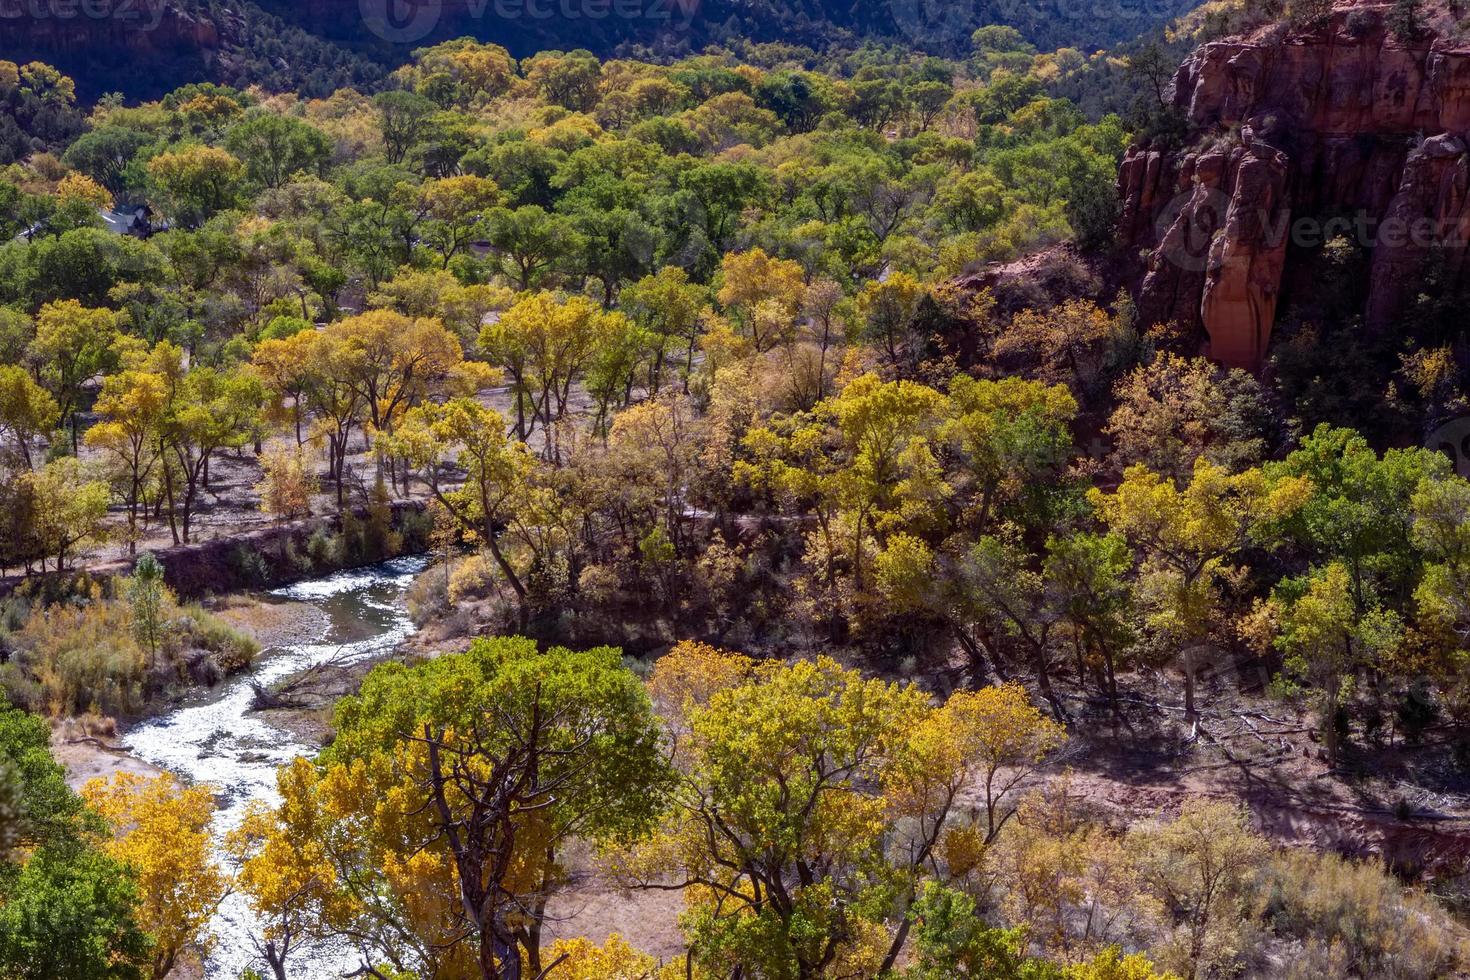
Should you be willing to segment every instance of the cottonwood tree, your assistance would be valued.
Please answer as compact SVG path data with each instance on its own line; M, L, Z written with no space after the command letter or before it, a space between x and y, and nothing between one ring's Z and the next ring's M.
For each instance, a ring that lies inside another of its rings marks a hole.
M151 978L159 980L172 972L186 948L193 948L207 954L214 941L208 928L219 905L230 891L230 880L216 860L209 827L214 813L214 797L207 786L183 787L168 773L151 778L132 773L118 773L109 780L93 779L82 788L82 796L109 824L114 837L102 846L105 852L134 871L139 891L138 920L153 940Z
M336 712L337 739L315 766L300 762L282 782L284 806L257 822L241 882L269 918L276 918L297 896L273 887L273 866L315 896L296 905L297 929L342 936L360 949L365 965L504 980L543 976L568 950L549 962L542 947L547 901L566 878L562 852L573 839L624 841L635 838L657 818L667 778L648 696L614 649L538 651L533 641L511 638L477 641L464 653L447 655L412 668L382 665L366 678L360 694L341 701ZM282 845L293 839L305 845L299 852Z
M1007 766L1032 767L1062 740L1060 730L1027 704L1019 688L958 694L936 709L916 690L862 677L826 658L794 664L756 663L697 644L682 644L656 665L650 687L671 712L679 777L674 809L656 837L622 858L621 874L646 886L686 888L690 967L721 974L808 977L879 973L892 967L903 951L909 926L885 921L893 888L906 905L921 884L940 840L955 827L968 825L957 802L971 786L984 786L993 826L1002 825L1011 776L998 775Z
M1167 638L1180 655L1187 720L1196 721L1195 676L1199 668L1197 647L1208 639L1219 604L1221 581L1230 573L1232 561L1260 530L1298 510L1312 489L1309 481L1290 475L1270 482L1259 469L1232 475L1205 459L1198 459L1189 483L1181 485L1140 465L1128 467L1118 488L1110 493L1094 487L1087 495L1104 523L1129 541L1142 561L1142 599L1148 607L1147 625Z
M62 457L21 475L19 482L25 501L24 513L28 519L25 535L34 546L44 572L47 557L54 558L56 570L64 570L67 560L79 546L99 541L105 536L104 522L110 493L106 483L90 479L86 468L74 457Z
M656 393L661 387L662 372L669 344L675 341L683 342L685 348L684 392L688 393L688 381L693 372L693 362L697 346L702 313L707 306L707 293L700 285L690 282L686 270L676 266L666 266L657 273L643 278L625 287L619 295L620 308L656 339L649 388Z
M170 401L161 425L161 437L168 459L163 469L163 494L175 543L188 543L199 494L208 487L210 462L221 449L244 446L256 438L264 396L262 385L253 374L242 371L222 371L207 367L195 367L170 379ZM172 353L161 351L154 355L172 357Z
M547 459L557 458L556 424L566 413L573 386L603 342L616 331L621 314L607 313L585 297L574 296L561 300L546 291L524 296L492 322L485 325L480 334L480 347L490 362L504 369L514 387L517 403L516 434L525 441L541 426Z
M384 448L421 470L433 496L464 529L472 533L487 548L516 597L522 629L529 620L529 595L525 582L500 543L505 527L524 506L531 491L530 475L537 463L525 444L508 436L504 419L498 413L472 399L460 397L443 404L428 404L409 410L391 436L384 437ZM448 457L466 474L462 485L448 487L439 468Z
M64 300L43 305L36 318L36 336L31 342L28 353L40 383L56 400L60 417L69 423L74 454L80 443L76 414L82 408L83 386L92 378L115 364L117 355L115 344L119 335L117 317L111 310L89 308L74 300Z
M60 417L60 409L55 398L37 383L25 369L17 364L0 365L0 437L8 436L13 442L22 465L29 469L32 465L32 444L55 427Z
M114 480L128 513L127 542L130 554L136 552L136 545L147 522L148 512L146 497L154 480L163 452L162 427L169 405L169 383L167 378L153 371L129 369L105 378L94 408L102 420L87 430L86 445L104 452L116 468Z

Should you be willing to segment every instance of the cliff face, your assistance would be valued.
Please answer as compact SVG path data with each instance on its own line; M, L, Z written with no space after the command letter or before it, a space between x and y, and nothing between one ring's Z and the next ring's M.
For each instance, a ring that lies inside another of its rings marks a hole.
M1398 42L1384 27L1385 5L1340 10L1320 29L1205 44L1182 65L1174 79L1173 105L1184 113L1193 135L1186 149L1170 152L1141 147L1127 153L1120 170L1120 242L1150 252L1138 307L1147 324L1173 322L1205 330L1212 358L1255 371L1265 356L1285 275L1292 264L1335 235L1346 234L1371 250L1371 277L1364 317L1370 329L1383 330L1399 315L1431 250L1440 250L1450 273L1460 271L1470 230L1470 164L1465 137L1470 130L1470 45L1428 35L1410 44Z
M188 9L170 0L139 0L133 3L105 5L98 8L103 15L88 16L75 9L65 17L48 11L45 16L33 16L17 4L2 20L6 49L85 55L100 52L111 54L122 52L141 58L181 50L197 51L207 58L221 45L221 28L228 30L231 25L221 14Z

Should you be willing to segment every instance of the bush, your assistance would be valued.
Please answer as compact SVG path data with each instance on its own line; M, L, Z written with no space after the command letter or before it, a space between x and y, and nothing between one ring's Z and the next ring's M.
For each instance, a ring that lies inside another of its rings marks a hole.
M240 543L231 554L231 562L242 581L257 584L266 584L270 579L270 568L265 558L257 549L246 543Z
M450 605L457 604L467 598L483 598L493 593L498 572L483 553L477 553L460 560L453 565L448 586L447 600Z
M70 716L92 708L105 714L126 714L138 710L150 694L150 667L145 653L133 637L131 613L124 604L98 600L84 605L53 605L34 613L14 637L20 669L26 677L19 684L13 675L6 678L11 698L34 711Z
M259 649L256 643L197 606L177 607L170 597L162 610L157 649L150 649L140 640L133 609L127 601L98 597L92 600L54 604L36 609L8 639L15 652L13 661L0 667L0 685L13 701L37 712L63 717L92 711L107 715L128 715L142 710L150 700L167 695L191 677L203 683L247 668ZM210 663L199 663L201 653Z
M312 567L318 570L325 570L340 565L343 550L342 539L337 535L325 529L317 529L309 538L306 550L307 557Z
M1467 954L1454 924L1432 900L1406 888L1375 864L1351 862L1338 857L1305 852L1284 852L1276 856L1267 869L1262 897L1264 915L1279 934L1305 942L1295 975L1349 975L1386 980L1424 980L1452 974ZM1338 967L1331 974L1300 972L1312 964L1330 962Z
M436 563L415 578L405 596L405 603L411 620L417 625L421 626L433 616L445 608L448 602L448 593L444 568Z

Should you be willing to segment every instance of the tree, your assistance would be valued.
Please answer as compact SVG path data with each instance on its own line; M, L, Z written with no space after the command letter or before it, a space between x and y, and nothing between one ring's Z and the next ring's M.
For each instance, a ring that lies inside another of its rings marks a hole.
M1128 57L1126 69L1130 76L1144 80L1148 85L1159 109L1164 108L1166 103L1164 89L1171 81L1177 69L1176 59L1169 57L1157 42L1150 41Z
M761 200L769 191L768 177L765 172L749 163L700 163L680 173L679 188L687 197L692 220L702 233L712 258L717 259L726 252L740 215L749 207Z
M920 303L928 293L917 279L905 272L897 271L881 281L870 281L857 296L858 311L866 338L880 341L891 364L899 364L900 349L910 349L910 360L917 362L917 351L911 351L918 338L912 336Z
M142 965L148 964L150 941L133 915L138 892L124 866L92 849L68 857L45 851L32 856L8 879L0 893L0 972L20 980L70 980L81 976L101 980L137 980L145 975Z
M1310 489L1299 506L1273 525L1276 538L1292 545L1313 566L1338 561L1347 568L1355 606L1361 615L1380 598L1396 603L1408 599L1419 576L1423 558L1414 545L1414 496L1424 487L1452 479L1449 460L1439 453L1421 449L1393 449L1379 455L1358 432L1320 425L1284 460L1264 467L1271 482L1306 484Z
M1401 43L1412 43L1423 33L1422 0L1396 0L1390 9L1387 19L1388 28Z
M311 497L319 490L316 479L307 466L302 449L298 446L293 449L276 449L264 453L261 458L263 481L254 488L260 497L260 509L275 516L280 520L290 520L311 515Z
M883 382L871 372L854 379L839 394L818 404L811 413L750 428L742 440L743 457L731 468L734 478L797 506L810 507L819 527L821 547L809 549L809 560L821 561L821 588L835 600L839 576L846 570L854 589L868 601L868 555L891 544L894 538L939 521L941 506L951 493L933 449L948 403L943 393L911 381ZM878 569L880 577L893 570Z
M1198 459L1189 483L1182 487L1140 465L1128 467L1117 490L1110 494L1094 487L1087 496L1105 523L1128 540L1143 559L1143 597L1151 609L1147 624L1167 638L1179 653L1184 685L1186 719L1196 720L1194 685L1199 645L1207 639L1218 604L1218 580L1229 572L1229 561L1250 541L1253 532L1300 509L1312 486L1307 480L1292 476L1269 482L1259 469L1232 476L1205 459Z
M61 417L70 421L74 453L79 442L76 413L80 410L84 384L113 364L116 354L114 345L118 335L116 316L110 310L86 308L73 299L43 305L37 317L37 333L28 350L39 380L55 399Z
M23 367L13 364L0 365L0 436L7 436L13 440L23 465L28 468L32 465L31 445L38 437L50 432L60 418L60 410L56 399L37 383Z
M164 376L150 371L130 369L105 378L94 408L103 419L86 431L86 444L107 454L121 471L117 480L128 514L127 542L131 554L141 534L140 515L145 523L148 511L142 506L162 454L161 429L169 402L168 382Z
M710 974L817 977L839 969L875 976L884 952L880 911L872 907L870 889L884 863L880 844L885 827L885 801L876 788L884 785L891 765L888 749L902 743L901 733L924 713L919 692L866 679L823 657L815 662L761 668L754 681L714 692L706 705L689 711L689 736L681 742L681 776L674 813L655 841L630 858L626 873L645 882L676 876L674 886L686 888L686 925L693 961Z
M522 292L542 285L550 274L574 254L578 246L578 237L570 219L562 215L548 212L536 205L525 205L515 209L497 208L489 212L487 240L500 266L501 273L511 279Z
M1204 457L1232 472L1260 462L1269 448L1273 425L1266 396L1254 378L1244 371L1223 369L1202 358L1187 359L1165 352L1148 364L1136 368L1116 384L1118 403L1105 430L1113 444L1112 458L1120 469L1137 462L1177 478L1186 478L1196 458Z
M242 162L222 148L199 145L193 145L159 154L148 161L146 169L158 209L185 228L197 228L218 212L233 206L246 170Z
M148 134L134 129L118 126L101 126L79 136L68 148L62 159L65 164L93 178L115 197L122 198L129 190L129 166L138 152L150 142Z
M321 333L328 344L341 343L353 370L342 380L355 387L375 431L391 431L396 418L406 409L446 389L464 362L460 342L436 319L407 317L389 310L374 310L332 323Z
M288 404L297 446L303 443L302 423L307 396L313 385L318 368L313 356L320 343L314 330L296 332L284 338L269 338L262 341L252 353L251 363L270 397L268 409L275 419L285 412Z
M391 166L403 163L408 154L419 142L436 107L429 99L415 93L399 90L393 90L380 93L374 97L374 105L378 112L387 160Z
M998 518L1011 519L1028 528L1048 528L1068 507L1068 498L1076 495L1066 471L1074 451L1071 428L1078 411L1077 402L1065 385L1048 385L1018 378L976 379L960 373L949 383L950 415L941 432L957 454L959 467L973 483L974 504L970 528L985 531Z
M332 154L332 143L322 131L300 120L266 111L255 111L231 127L224 140L225 147L244 164L245 172L249 179L267 188L278 188L299 172L313 173L319 176Z
M493 181L473 175L461 175L426 182L418 189L418 209L425 217L423 236L426 243L440 255L442 266L447 269L452 259L470 244L484 236L489 226L489 212L501 203L502 195Z
M1133 556L1125 540L1117 534L1100 535L1082 532L1048 537L1043 575L1049 594L1049 601L1059 618L1071 628L1079 660L1078 669L1079 680L1087 675L1083 657L1092 663L1101 662L1102 676L1099 686L1106 692L1116 717L1120 715L1116 677L1119 658L1134 639L1134 600L1127 574L1133 566Z
M1131 830L1127 841L1134 854L1147 892L1158 902L1166 935L1173 933L1171 946L1187 978L1207 973L1215 963L1227 968L1235 947L1230 938L1243 919L1242 904L1268 850L1264 841L1249 829L1246 812L1224 803L1196 799L1186 801L1175 819Z
M656 974L656 962L653 958L634 949L616 933L612 933L600 947L584 938L555 941L544 959L550 964L556 964L552 975L562 980L651 980Z
M134 636L149 655L150 668L157 660L158 653L167 625L167 613L174 600L172 593L165 583L163 566L151 552L145 552L135 561L133 574L126 582L126 597L132 613Z
M528 593L523 580L500 546L501 531L521 506L529 489L529 474L536 463L524 443L508 437L504 419L496 412L469 398L456 398L443 405L428 404L409 410L384 446L423 470L432 494L467 532L474 533L489 551L517 598L523 629L529 618ZM455 465L466 472L465 482L458 488L450 489L443 484L439 465L448 454L453 454Z
M102 539L104 534L103 523L107 510L109 493L106 483L89 480L81 463L74 457L63 457L46 464L41 468L22 474L20 481L27 503L31 534L41 555L55 558L57 571L63 569L67 558L79 546Z
M83 797L110 824L114 837L102 847L110 856L134 871L141 900L138 907L139 923L153 939L151 976L156 980L170 974L184 949L194 947L207 951L211 941L207 927L230 885L214 858L209 828L214 809L213 795L206 786L182 787L168 773L150 779L131 773L118 773L109 781L94 778L82 790Z
M220 449L243 446L255 438L264 397L263 386L254 375L241 371L223 371L200 366L183 373L177 350L162 344L154 356L171 372L169 405L161 426L162 442L170 458L163 469L164 497L175 542L189 543L197 496L208 485L210 461Z
M516 432L522 440L530 438L539 423L543 430L548 458L555 458L557 442L554 427L565 413L570 399L572 386L602 342L616 330L615 314L607 314L586 297L572 296L561 302L555 295L544 291L524 296L480 331L480 347L490 362L504 368L512 383L517 399Z
M693 371L694 356L697 345L702 313L706 306L706 292L701 286L690 282L686 270L676 266L665 266L655 274L647 276L625 287L619 297L620 308L636 323L656 338L655 359L650 380L650 390L659 391L667 344L676 339L686 344L684 391L688 393L688 380Z
M69 980L80 976L105 980L136 980L149 960L150 941L134 915L139 893L126 868L91 845L101 824L66 783L66 772L49 754L50 728L44 719L0 703L0 780L11 782L23 804L18 823L4 828L10 847L0 851L0 976L22 980Z
M291 337L289 341L295 349L290 352L288 363L298 358L305 369L304 379L306 400L318 417L313 432L326 437L329 467L328 478L334 482L338 511L344 507L347 472L347 447L353 429L359 425L364 407L363 390L360 377L364 369L364 350L359 346L349 342L340 332L310 331Z
M446 655L412 668L389 664L378 667L365 679L360 695L342 700L336 712L337 739L315 767L299 768L295 782L282 782L285 804L266 831L284 834L298 817L311 821L310 847L335 869L329 886L344 893L345 926L370 953L399 968L425 971L455 963L456 974L496 979L543 975L542 929L547 900L563 880L562 851L572 837L611 842L634 839L657 817L667 779L648 696L614 649L539 651L530 639L477 640L465 653ZM267 881L267 849L246 863L246 874Z
M978 912L974 899L960 891L930 881L909 913L916 924L916 963L900 975L907 980L1050 980L1055 974L1045 962L1027 957L1025 939L1020 929L1000 929L989 926Z
M787 337L805 290L803 270L798 263L769 256L757 247L747 252L726 254L721 264L720 288L717 297L721 305L738 311L756 349L763 352Z
M686 642L658 661L649 685L670 720L679 775L674 808L658 835L620 860L622 875L647 886L685 888L692 965L712 975L792 976L878 975L891 969L901 956L912 919L888 922L888 907L905 909L940 863L941 841L952 831L966 835L976 828L960 803L977 783L986 786L996 829L1004 822L1003 801L1013 782L1010 766L1025 772L1061 740L1060 729L1029 707L1020 688L958 694L935 708L916 690L865 678L825 658L791 664L761 662Z
M1375 656L1391 651L1399 642L1404 625L1394 612L1379 607L1374 597L1364 609L1354 599L1350 574L1345 564L1333 562L1297 579L1282 580L1272 595L1280 610L1280 632L1275 642L1285 656L1285 667L1320 688L1322 737L1329 765L1336 766L1339 759L1338 715L1344 679L1373 664Z
M1111 342L1120 335L1125 323L1121 316L1112 316L1088 300L1069 300L1047 310L1023 310L1013 317L1009 327L996 340L992 351L996 356L1024 358L1040 378L1051 383L1066 383L1080 393L1089 392L1099 380Z
M536 87L547 101L575 111L591 110L596 99L597 85L602 73L602 65L594 55L586 50L579 49L568 53L559 51L541 51L522 62L522 69L528 81Z

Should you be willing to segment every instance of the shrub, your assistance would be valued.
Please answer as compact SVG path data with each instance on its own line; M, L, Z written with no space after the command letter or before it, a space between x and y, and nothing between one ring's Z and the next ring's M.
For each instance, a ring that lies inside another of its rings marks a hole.
M140 630L134 605L125 599L102 598L53 604L35 609L9 638L15 652L13 661L0 667L0 684L12 700L38 712L67 716L89 711L112 715L140 712L150 700L168 694L191 675L204 682L237 672L250 665L258 649L257 644L198 606L178 607L167 593L157 613L156 645L150 646ZM207 655L208 665L198 663L200 653Z
M147 654L134 639L131 614L125 604L97 601L81 605L52 605L33 614L14 638L20 667L31 683L14 684L8 688L12 697L34 711L60 715L76 714L91 708L106 714L125 714L138 710L149 695Z
M467 598L482 598L488 596L494 589L496 578L496 571L485 555L480 552L457 561L451 570L447 594L447 600L450 605L457 604Z
M436 564L415 578L405 596L405 603L411 619L414 623L421 626L447 606L448 594L445 571L440 565Z
M270 580L270 568L264 556L252 546L246 543L240 543L231 554L231 562L237 573L243 581L256 584L264 584Z
M318 570L324 570L340 565L343 550L342 540L339 536L325 529L317 529L309 538L306 550L307 557L311 565Z
M1454 925L1433 901L1403 886L1378 866L1310 852L1281 852L1269 863L1262 892L1262 911L1277 932L1309 944L1301 955L1302 967L1318 961L1339 964L1341 969L1330 974L1380 978L1384 980L1423 980L1448 975L1465 962L1466 951Z

